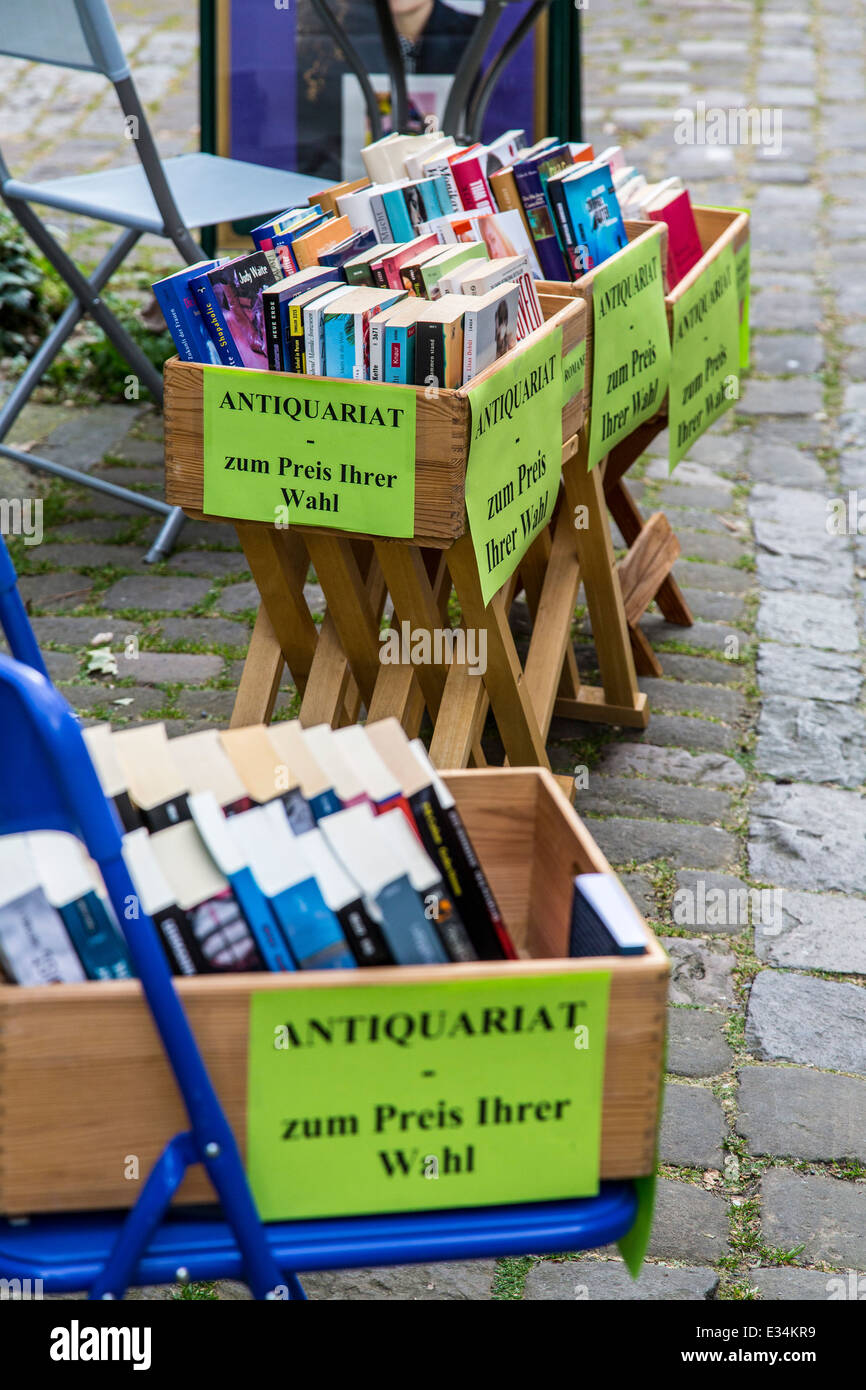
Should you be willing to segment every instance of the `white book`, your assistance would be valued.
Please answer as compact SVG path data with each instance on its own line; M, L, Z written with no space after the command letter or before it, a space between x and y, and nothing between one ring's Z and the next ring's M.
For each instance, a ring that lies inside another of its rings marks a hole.
M267 898L277 897L280 893L311 876L311 870L289 826L282 803L274 802L265 807L259 807L229 818L229 830L237 848L251 869L258 885Z
M122 855L137 893L142 911L152 917L167 908L175 906L174 892L153 850L153 840L144 827L125 834L123 841Z
M280 768L285 770L285 775L279 780L288 788L297 785L305 799L309 800L331 789L332 784L323 768L314 755L304 736L303 730L298 720L278 722L269 726L266 731L269 740L276 750Z
M347 808L324 818L320 823L319 828L326 841L347 872L359 885L364 896L373 903L384 888L403 873L402 867L397 866L389 844L376 827L377 818L368 803Z
M343 285L320 296L303 309L305 347L307 374L320 376L324 374L324 310L338 299L354 290L355 286Z
M414 151L407 156L404 162L405 171L410 180L416 180L426 177L423 166L434 156L443 156L457 149L456 141L451 136L440 136L418 151Z
M304 854L317 881L326 904L336 914L362 896L362 890L359 884L354 880L334 853L319 828L303 832L298 838Z
M328 724L321 724L303 730L303 734L312 754L330 779L330 784L339 799L345 803L352 801L365 795L366 791L358 776L336 742L334 732Z
M0 838L0 965L9 979L23 985L83 982L86 976L65 926L56 908L47 899L25 835L11 835Z
M519 285L512 281L507 281L484 295L474 296L475 302L472 308L467 308L464 315L464 351L463 382L469 381L514 347L517 341L520 291Z
M372 196L376 190L374 185L337 197L337 205L340 215L348 216L353 232L368 229L376 230L370 205Z
M431 147L439 137L438 131L435 135L398 135L396 139L389 141L384 151L390 166L392 179L400 179L405 177L405 162L406 158L423 152Z
M189 795L188 803L191 815L200 837L208 852L222 873L228 878L239 872L246 864L230 828L237 817L226 817L214 794L206 789Z
M169 750L190 793L209 791L220 806L228 806L246 796L246 789L224 748L217 729L206 729L169 740Z
M435 177L440 176L445 179L451 208L454 213L459 213L462 209L462 202L460 198L453 172L447 156L454 151L447 151L443 152L437 152L423 161L422 166L422 176L427 177Z
M386 152L386 146L401 138L397 132L392 133L362 148L361 155L367 175L372 183L385 182L391 175L391 164Z
M420 894L426 894L441 882L441 874L412 829L401 809L395 808L376 817L378 830L390 841L395 860L408 876L413 887Z
M171 888L174 902L185 912L224 893L228 887L227 880L205 847L194 821L188 820L150 835L150 843L156 860Z
M608 164L614 177L619 169L625 169L625 155L621 146L617 145L612 145L601 152L597 157L598 162Z
M184 778L172 757L164 724L158 723L112 733L112 746L125 779L127 789L132 800L140 809L147 811L184 795L187 790Z
M101 786L107 797L113 798L127 791L126 778L118 760L110 723L91 726L82 731L88 751L97 773Z
M104 899L104 888L97 869L76 837L66 833L45 831L28 834L27 841L40 883L49 902L58 908L75 902L94 890ZM113 916L113 911L109 908L109 915Z
M384 203L384 193L408 186L408 180L404 177L394 179L371 188L370 210L373 221L373 228L379 241L384 242L393 241L394 237Z
M334 741L357 775L363 788L374 803L381 803L399 795L401 790L399 784L369 738L365 728L358 723L333 731Z

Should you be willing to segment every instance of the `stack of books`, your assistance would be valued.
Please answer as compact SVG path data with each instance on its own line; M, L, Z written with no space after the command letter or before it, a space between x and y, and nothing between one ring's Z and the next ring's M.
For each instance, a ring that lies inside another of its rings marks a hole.
M84 736L105 793L113 802L124 830L123 853L136 893L123 907L131 931L142 913L151 917L174 975L305 970L516 959L517 952L451 793L433 767L420 740L409 740L396 719L365 726L302 728L297 720L220 732L210 729L170 740L160 723L112 733L108 724L88 728ZM98 870L72 836L43 832L0 839L0 963L6 981L25 985L125 978L132 974L129 957ZM574 955L623 954L645 949L645 931L629 900L611 875L576 878L571 941Z

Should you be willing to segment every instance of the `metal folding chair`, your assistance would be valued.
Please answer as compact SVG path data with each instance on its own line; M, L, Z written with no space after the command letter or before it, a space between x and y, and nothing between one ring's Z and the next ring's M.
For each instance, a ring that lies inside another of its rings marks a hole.
M190 229L268 215L299 202L325 186L322 180L202 153L161 160L105 0L0 0L0 55L100 73L114 85L137 164L33 183L13 178L0 151L0 195L16 219L72 290L73 299L0 410L0 455L126 501L165 518L146 559L152 563L170 553L184 520L182 510L99 478L91 478L54 461L13 448L3 441L41 378L84 313L92 317L154 397L162 403L162 377L103 302L100 292L146 231L170 239L188 265L204 258ZM34 204L114 224L125 229L89 277L78 268L30 205Z
M149 917L129 920L122 908L135 891L122 856L121 829L115 811L104 796L73 711L49 681L15 585L15 572L0 536L0 625L19 660L0 656L0 835L41 830L63 831L77 835L99 867L189 1117L190 1129L173 1137L155 1164L132 1210L0 1219L0 1278L41 1280L45 1293L88 1291L90 1299L119 1298L130 1285L168 1283L179 1279L244 1279L256 1298L305 1299L296 1271L478 1258L596 1248L620 1238L634 1223L638 1201L632 1182L603 1183L596 1198L463 1210L261 1224L253 1203L234 1136L215 1093ZM169 1209L189 1166L201 1162L206 1167L222 1209Z

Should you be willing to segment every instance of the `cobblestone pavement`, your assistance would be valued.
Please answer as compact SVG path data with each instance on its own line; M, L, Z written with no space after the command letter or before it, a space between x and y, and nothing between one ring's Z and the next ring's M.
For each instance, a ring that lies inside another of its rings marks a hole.
M827 532L828 501L866 487L866 255L861 235L866 169L863 7L852 0L687 3L593 0L584 17L586 126L597 147L619 138L647 170L686 175L695 200L752 208L753 373L731 423L705 436L669 481L663 440L633 471L642 507L665 509L683 544L676 572L697 619L691 629L672 628L650 611L644 625L665 667L663 679L642 681L654 713L643 735L557 724L550 753L557 770L591 769L578 807L673 955L669 1066L661 1144L663 1172L649 1262L635 1285L610 1250L583 1257L327 1274L307 1280L312 1297L333 1299L828 1298L840 1271L866 1270L866 913L862 615L866 541ZM83 715L117 721L162 717L178 732L227 719L254 613L255 592L229 527L188 526L172 560L146 573L141 562L150 520L72 487L51 493L44 544L19 550L24 591L54 676ZM27 72L0 100L19 168L42 175L124 154L118 119L89 77L59 73L56 86ZM161 482L161 418L150 409L109 402L90 409L35 407L20 421L15 435L78 467L158 492ZM115 8L166 153L196 146L194 7L132 0ZM675 144L674 111L701 99L710 107L761 106L782 114L782 149ZM111 632L118 653L133 633L141 646L112 685L85 676L85 652L98 632ZM33 493L33 479L7 467L0 480L8 495ZM171 258L142 242L138 267L169 268ZM70 228L79 253L95 259L99 244ZM744 916L737 893L746 888L767 890ZM280 711L292 712L293 691L285 689ZM236 1285L223 1285L220 1297L243 1296Z

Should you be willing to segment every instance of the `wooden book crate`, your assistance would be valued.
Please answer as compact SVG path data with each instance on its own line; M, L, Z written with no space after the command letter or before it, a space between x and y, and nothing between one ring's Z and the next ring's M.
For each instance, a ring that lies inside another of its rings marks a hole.
M434 396L427 387L399 386L392 389L416 394L415 544L443 548L465 532L465 476L469 452L471 388L502 371L519 356L528 342L535 342L562 328L562 357L573 351L585 337L587 311L571 297L556 293L541 302L546 322L527 339L460 389L439 389ZM171 358L164 368L166 500L195 517L203 517L203 365ZM577 392L564 406L562 414L562 444L574 439L583 422L585 393ZM292 390L305 380L329 380L284 373L268 373L268 380ZM329 536L348 534L329 529ZM238 368L216 368L237 374ZM335 389L346 383L334 381Z
M533 958L515 962L274 974L199 977L176 982L209 1071L239 1141L244 1145L249 1001L252 991L432 981L440 977L493 978L512 972L534 974L611 970L603 1108L601 1172L603 1178L628 1178L652 1171L663 1066L668 959L648 928L645 957L567 959L573 875L579 872L611 872L609 865L549 774L539 769L450 772L447 779L517 946ZM0 984L0 1213L7 1215L131 1206L152 1164L172 1134L188 1127L177 1089L136 980L27 988ZM196 1203L214 1201L201 1169L193 1169L180 1191L179 1200ZM136 1159L138 1180L126 1177Z

